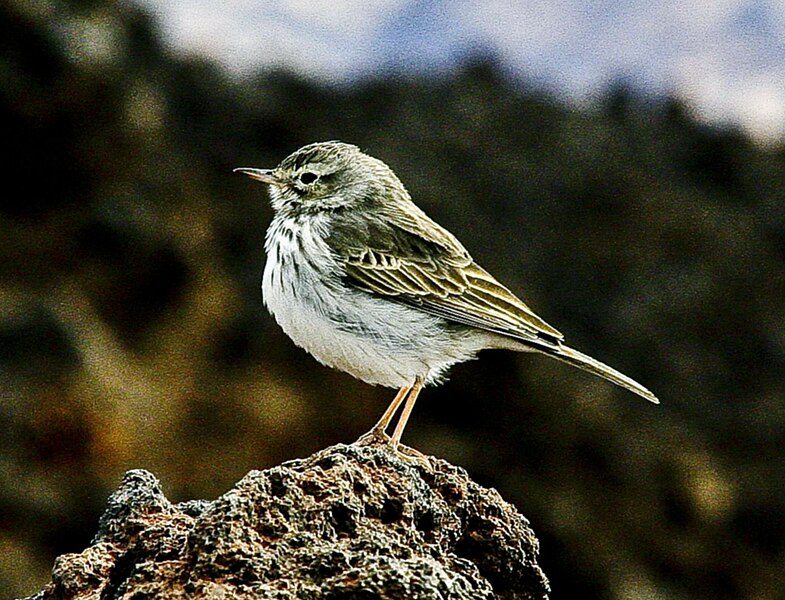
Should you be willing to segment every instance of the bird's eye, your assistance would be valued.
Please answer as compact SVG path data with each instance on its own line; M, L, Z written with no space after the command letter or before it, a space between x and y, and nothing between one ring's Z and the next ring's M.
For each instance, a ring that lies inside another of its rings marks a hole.
M308 185L314 182L318 179L318 175L312 172L303 172L299 177L300 182L303 184Z

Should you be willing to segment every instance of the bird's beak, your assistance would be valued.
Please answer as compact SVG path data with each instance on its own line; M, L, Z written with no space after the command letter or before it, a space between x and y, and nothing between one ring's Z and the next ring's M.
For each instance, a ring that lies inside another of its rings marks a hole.
M248 168L242 167L233 169L233 172L244 174L255 180L272 185L280 185L280 181L274 174L274 169L268 169Z

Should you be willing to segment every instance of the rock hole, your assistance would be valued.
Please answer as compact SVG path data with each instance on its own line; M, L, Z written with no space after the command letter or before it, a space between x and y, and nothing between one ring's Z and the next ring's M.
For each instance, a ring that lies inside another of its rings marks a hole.
M330 513L333 526L338 534L341 535L353 536L356 532L357 526L355 521L354 514L350 507L344 504L337 504L332 507Z
M364 482L360 481L355 481L353 484L353 489L354 493L358 496L362 496L367 492L368 488Z
M449 484L442 485L439 490L442 496L447 503L453 506L463 499L463 495L462 490L457 486L447 483Z
M280 473L273 473L270 477L270 491L273 496L280 498L286 495L287 488Z
M381 521L385 524L390 524L399 521L403 514L403 503L400 499L388 498L384 502L380 514Z
M314 496L321 496L323 492L323 487L321 483L315 480L311 479L304 479L301 484L303 492L309 495Z
M434 513L431 511L427 511L417 516L415 523L416 528L421 531L427 533L432 531L436 526L436 519Z

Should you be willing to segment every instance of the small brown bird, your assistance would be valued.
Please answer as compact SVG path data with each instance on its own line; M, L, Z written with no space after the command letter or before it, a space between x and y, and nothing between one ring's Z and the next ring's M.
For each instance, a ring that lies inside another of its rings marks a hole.
M564 344L562 335L475 262L458 240L417 207L396 175L385 163L360 151L356 146L334 141L307 145L287 157L274 169L239 168L235 170L269 185L275 215L266 235L267 260L262 285L265 304L288 336L323 364L346 372L368 383L400 389L378 423L361 440L383 440L396 450L421 387L441 382L450 366L473 358L481 349L494 348L543 353L610 381L658 404L655 394L622 373ZM405 404L391 437L384 433L401 404Z

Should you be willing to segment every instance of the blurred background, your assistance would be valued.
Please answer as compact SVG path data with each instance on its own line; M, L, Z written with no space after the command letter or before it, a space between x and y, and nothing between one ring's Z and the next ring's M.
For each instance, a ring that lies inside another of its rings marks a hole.
M474 479L496 489L530 519L541 541L541 564L552 583L554 599L780 599L785 562L785 13L782 2L646 3L640 1L519 3L421 0L233 1L4 0L0 5L0 121L5 150L0 207L0 587L2 598L31 594L46 583L55 556L87 547L107 497L128 468L151 469L172 501L218 497L249 470L265 468L339 442L352 442L375 422L394 394L320 366L285 337L261 305L264 230L272 217L264 187L230 173L234 166L270 167L304 143L334 138L353 143L391 164L422 208L463 240L474 257L561 331L574 346L617 367L658 393L660 407L547 358L492 351L456 368L449 383L422 394L404 442L465 467Z

